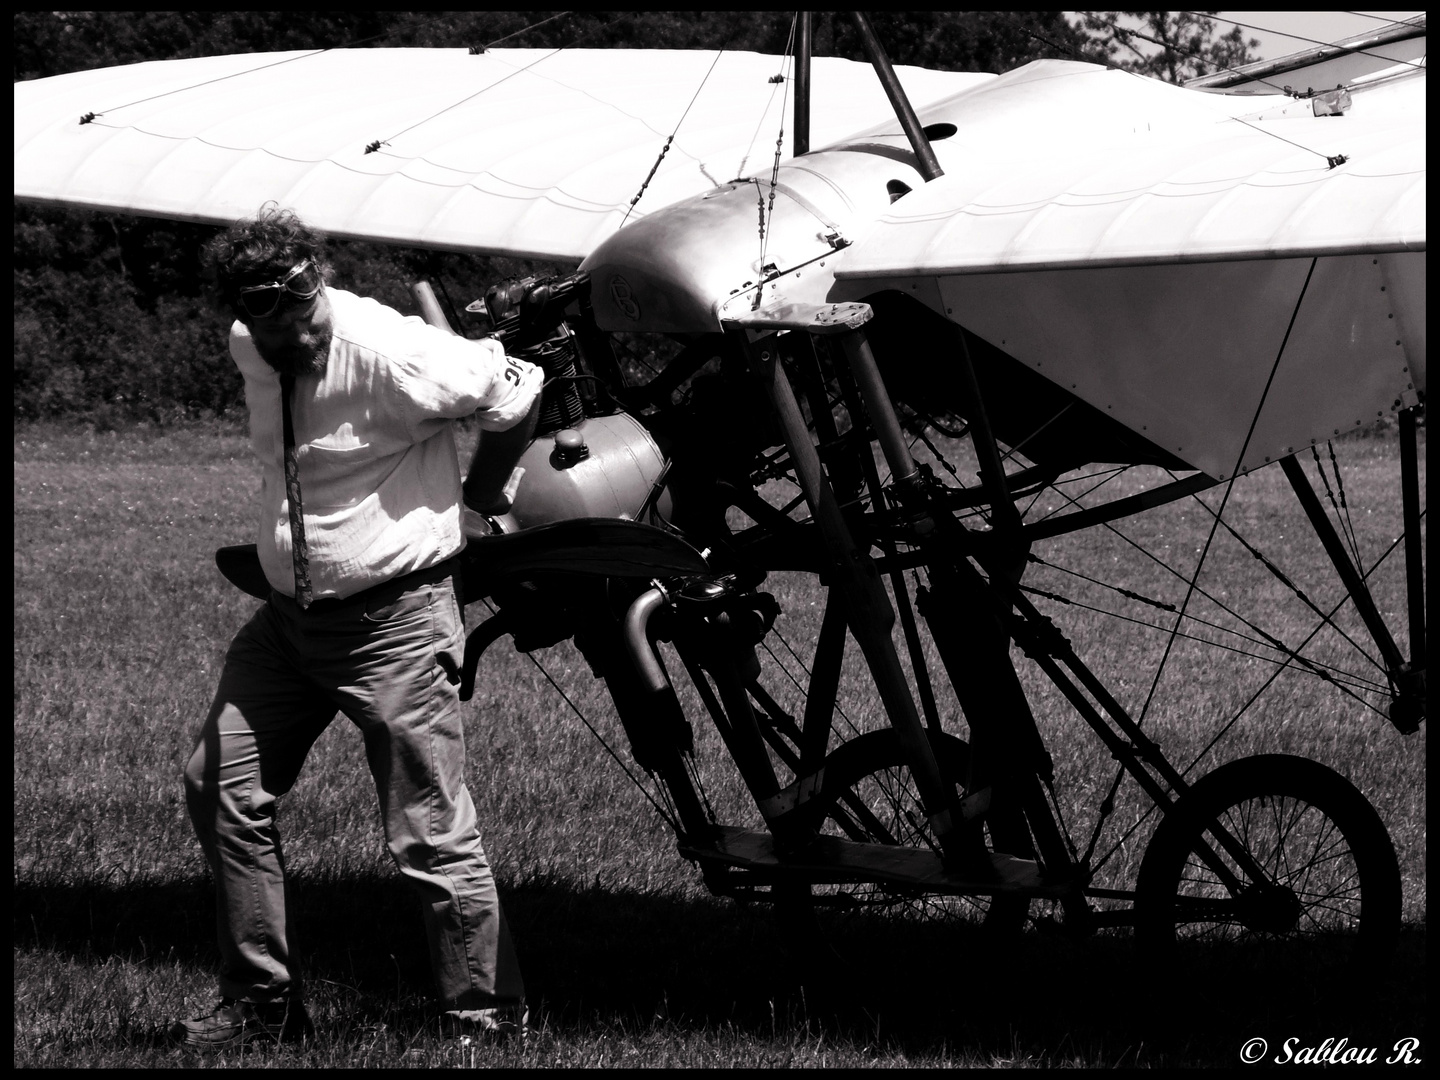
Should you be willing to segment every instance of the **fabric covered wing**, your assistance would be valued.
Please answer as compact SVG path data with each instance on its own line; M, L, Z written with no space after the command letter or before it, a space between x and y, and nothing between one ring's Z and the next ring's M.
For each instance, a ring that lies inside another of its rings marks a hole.
M489 50L378 49L241 55L139 64L59 76L15 85L15 195L20 199L226 224L274 198L333 235L465 251L578 261L626 220L771 165L778 129L791 127L782 58L752 54L635 50ZM877 79L867 66L837 59L814 60L812 138L818 145L878 121L890 111ZM932 102L988 76L900 68L901 79L918 105ZM676 138L645 185L672 132Z
M946 274L1383 251L1425 250L1425 79L1423 72L1356 91L1346 115L1315 117L1310 103L1278 98L1266 109L1253 98L1233 98L1180 89L1125 73L1076 64L1037 64L1000 78L954 103L959 133L941 147L946 176L906 196L847 258L838 278L891 277L905 273ZM952 111L943 106L921 117L929 123Z
M1164 449L1219 479L1244 471L1413 405L1425 390L1425 78L1423 73L1387 73L1368 88L1356 85L1346 115L1316 117L1310 102L1207 95L1082 65L1039 63L921 116L928 123L951 108L959 131L941 159L948 175L902 198L837 269L834 299L858 299L889 289L913 296ZM956 156L968 134L970 156Z

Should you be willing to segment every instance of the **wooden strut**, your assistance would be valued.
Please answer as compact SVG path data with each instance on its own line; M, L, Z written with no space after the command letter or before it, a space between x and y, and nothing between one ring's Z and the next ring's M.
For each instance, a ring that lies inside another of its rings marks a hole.
M1377 645L1393 678L1406 665L1390 631L1376 607L1367 585L1354 565L1298 460L1292 455L1281 459L1281 466L1367 628Z
M893 567L887 572L911 663L911 668L927 728L934 734L940 734L942 726L910 599L901 568ZM811 415L822 450L826 445L837 446L840 440L812 347L808 350L810 363L801 365L803 386L811 408ZM860 454L860 471L876 511L885 508L886 500L872 454ZM848 501L858 494L859 477L853 477L857 490L850 489L845 481L846 472L837 461L826 461L832 485L838 487L840 496ZM876 541L882 553L882 562L895 563L896 548L893 541L882 537ZM852 416L859 415L858 403L854 401L856 386L841 379ZM817 339L810 338L812 346Z
M1418 478L1415 457L1414 417L1410 415L1408 438L1405 412L1401 414L1402 471L1402 496L1406 544L1407 583L1412 659L1407 663L1377 607L1364 578L1352 561L1298 460L1292 454L1279 462L1358 612L1381 653L1394 689L1388 717L1401 734L1414 734L1427 711L1424 644L1423 567L1420 539Z
M925 517L919 525L922 549L931 547L934 541L949 542L937 532L946 523L929 514L929 497L894 410L867 339L856 329L839 338L903 505L907 501ZM1018 535L1019 516L1004 481L1003 467L966 351L960 357L971 384L974 408L970 423L997 528L1007 540ZM1047 809L1035 772L1023 769L1015 778L1015 792L1049 870L1062 878L1068 878L1074 865L1055 821ZM1049 763L1017 679L1012 686L1022 704L1024 719L1016 718L1018 729L1003 736L1017 739L1022 747L1028 742ZM992 819L991 830L997 842L1010 844L1010 854L1019 854L1018 845L1028 846L1023 825L1017 829L1003 818ZM935 584L949 594L957 575L938 562L928 560ZM950 670L952 686L961 678L953 652L942 647L942 656ZM979 731L978 720L967 713L974 733ZM985 781L972 779L972 790ZM1023 567L1017 563L1015 576Z
M912 696L891 634L896 618L873 560L854 542L829 483L772 339L751 343L749 332L776 329L838 332L847 337L851 328L842 322L824 328L808 318L796 321L760 315L748 331L743 322L726 324L763 382L786 442L799 483L822 539L836 586L842 592L849 628L864 654L889 719L903 747L925 811L948 864L956 869L983 863L985 852L977 837L958 828L961 820L956 792L943 782L937 761ZM869 317L868 309L849 321L858 323Z
M845 648L846 621L843 602L835 592L829 592L811 666L810 685L802 721L802 748L799 775L810 776L823 766L834 715Z
M1404 409L1398 414L1401 456L1402 508L1405 533L1405 551L1410 641L1410 662L1413 669L1426 667L1426 629L1424 571L1420 522L1418 469L1416 426L1421 406Z

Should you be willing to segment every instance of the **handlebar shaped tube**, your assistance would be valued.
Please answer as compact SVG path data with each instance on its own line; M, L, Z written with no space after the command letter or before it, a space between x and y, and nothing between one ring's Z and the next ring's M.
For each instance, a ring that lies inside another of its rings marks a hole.
M514 620L507 612L501 611L487 619L467 636L463 658L459 694L460 701L469 701L473 696L479 661L488 647L503 634L513 632Z
M422 280L411 284L411 293L421 311L422 316L427 323L451 334L458 336L448 320L430 283Z

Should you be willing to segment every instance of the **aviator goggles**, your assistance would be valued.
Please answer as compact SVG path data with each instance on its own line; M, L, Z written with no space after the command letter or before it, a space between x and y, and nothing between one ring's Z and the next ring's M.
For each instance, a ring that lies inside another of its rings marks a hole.
M322 285L321 276L318 269L308 258L279 280L258 285L243 287L238 290L238 305L245 315L251 318L267 318L277 311L285 294L288 293L298 301L307 301L316 296Z

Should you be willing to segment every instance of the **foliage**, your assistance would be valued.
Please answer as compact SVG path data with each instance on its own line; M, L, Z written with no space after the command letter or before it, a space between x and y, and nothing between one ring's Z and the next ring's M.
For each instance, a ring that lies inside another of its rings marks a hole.
M164 422L179 413L222 414L240 403L240 379L224 348L224 329L199 301L194 254L207 230L181 224L18 207L15 214L14 408L16 416L85 415L104 427L122 417Z
M784 50L791 33L791 12L682 11L678 12L391 12L358 10L343 12L20 12L14 16L14 78L18 80L155 59L185 58L224 53L348 47L447 47L600 48L633 47L677 49L721 48L776 53ZM871 21L894 62L957 70L1004 70L1040 56L1099 57L1089 32L1071 25L1060 12L884 12L873 13ZM814 55L864 59L856 28L842 13L816 12Z
M243 383L227 352L228 321L209 308L203 299L196 254L214 227L98 213L20 205L15 208L14 414L17 418L68 417L81 419L103 430L129 420L165 424L188 418L223 416L243 410ZM451 283L460 308L497 278L533 272L534 264L520 260L476 257L355 242L332 242L330 256L338 282L399 309L414 311L406 284L424 278Z
M1215 22L1210 17L1219 12L1176 12L1111 11L1084 13L1082 21L1086 30L1096 35L1107 61L1126 69L1175 83L1229 69L1237 68L1256 59L1250 50L1260 47L1258 39L1245 40L1241 27L1235 26L1227 33L1217 37ZM1139 22L1139 28L1123 26L1121 18Z
M227 414L243 407L241 381L225 350L226 324L201 303L195 252L213 230L205 226L23 205L15 209L14 322L14 416L26 418L72 416L104 428L126 420L168 423L181 418ZM350 10L265 12L168 11L19 12L13 16L13 70L16 81L105 66L224 53L354 47L571 47L724 48L776 53L785 50L792 34L792 13L715 11L566 13L543 11L432 12ZM882 11L870 17L893 62L941 69L1004 71L1043 56L1103 62L1129 48L1129 38L1098 17L1076 25L1059 12ZM335 244L333 255L342 282L405 311L414 311L404 285L419 278L451 282L460 307L498 277L530 271L530 264L360 244ZM1171 79L1198 63L1236 62L1244 46L1213 35L1213 24L1182 13L1137 13L1176 47L1199 51L1204 61L1185 58L1151 69ZM843 13L816 12L813 40L814 55L864 59L858 33ZM1142 61L1127 56L1120 64L1134 67Z

